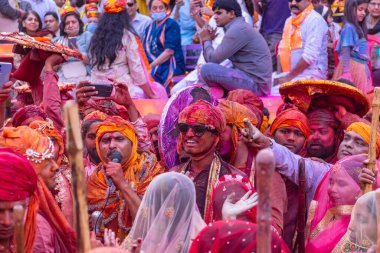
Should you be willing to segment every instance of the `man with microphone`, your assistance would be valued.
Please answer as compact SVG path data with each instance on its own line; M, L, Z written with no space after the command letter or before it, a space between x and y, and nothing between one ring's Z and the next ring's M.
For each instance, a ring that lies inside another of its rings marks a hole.
M142 197L153 178L160 173L164 172L164 168L158 163L154 154L149 152L137 152L137 136L135 128L127 121L118 116L110 117L100 124L96 133L96 148L100 158L101 162L92 175L88 178L87 187L87 196L90 214L96 211L100 211L102 216L102 226L114 231L119 239L123 240L130 228L138 210Z

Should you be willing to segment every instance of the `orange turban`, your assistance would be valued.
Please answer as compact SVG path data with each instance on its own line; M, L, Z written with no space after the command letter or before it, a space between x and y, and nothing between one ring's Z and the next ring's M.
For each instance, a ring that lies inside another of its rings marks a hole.
M71 6L68 6L63 9L62 10L60 14L62 18L66 15L70 13L78 13L76 9L75 8Z
M29 126L30 128L35 129L41 133L55 140L57 143L59 147L59 153L58 151L59 156L57 162L58 165L61 165L62 160L65 149L64 145L64 141L62 136L54 126L51 120L48 121L36 120L32 122L31 122Z
M54 155L54 146L51 140L46 136L36 130L30 128L26 126L21 126L16 128L12 127L5 127L1 133L0 138L0 146L10 148L15 151L26 156L38 173L40 172L42 168L46 165L45 160L50 160Z
M220 110L221 110L225 117L226 123L232 125L232 138L234 154L231 155L230 163L234 162L236 154L238 139L239 129L243 128L245 127L243 119L245 118L249 119L254 126L257 126L258 121L254 113L250 110L244 106L236 102L224 100L220 100L218 106Z
M362 137L365 142L369 145L370 141L370 136L371 126L363 122L355 122L353 123L347 127L346 132L352 131L356 133ZM380 156L380 136L379 132L377 132L376 139L376 157L379 158Z
M178 123L195 124L202 124L214 127L217 131L220 134L224 132L226 125L225 117L219 108L206 101L202 100L199 100L194 103L186 107L179 115Z
M104 11L111 14L118 13L126 10L126 1L124 0L107 0L104 4Z
M296 127L301 130L307 140L310 134L310 130L308 122L306 115L297 109L293 108L289 108L279 113L274 120L269 130L269 134L272 138L273 137L277 129L281 128L282 127Z
M107 161L102 160L102 156L101 156L99 147L99 143L103 135L110 132L120 132L129 139L132 143L132 148L131 155L128 160L124 163L122 165L123 168L127 168L136 161L138 155L137 152L137 136L136 131L132 124L118 116L113 116L100 123L99 123L96 135L96 148L99 156L104 164Z

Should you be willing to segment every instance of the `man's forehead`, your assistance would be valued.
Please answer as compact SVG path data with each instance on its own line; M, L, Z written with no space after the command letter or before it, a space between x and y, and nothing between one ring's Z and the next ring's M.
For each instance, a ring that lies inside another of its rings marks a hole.
M327 124L323 122L314 122L309 124L310 129L333 129L332 127Z
M26 199L22 200L16 201L6 201L0 200L0 209L11 209L15 206L18 205L22 205L23 207L26 203Z
M301 129L295 126L283 126L278 128L279 129L284 129L294 131L301 131L302 133Z
M345 132L345 136L348 136L353 139L358 139L366 143L366 141L357 133L353 131L347 131L349 132Z
M114 137L125 136L120 132L108 132L104 134L102 138L107 138Z

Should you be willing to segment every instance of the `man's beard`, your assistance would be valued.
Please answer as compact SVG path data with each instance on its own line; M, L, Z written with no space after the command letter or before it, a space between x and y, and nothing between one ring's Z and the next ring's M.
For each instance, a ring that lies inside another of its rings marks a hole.
M329 157L334 154L335 150L335 141L329 146L323 146L322 144L318 143L308 143L307 146L307 152L309 157L316 157L318 158L325 159ZM311 145L320 145L318 146L313 146Z
M100 158L96 150L96 149L94 150L88 150L88 154L90 158L91 162L92 162L97 165L98 164L101 162Z

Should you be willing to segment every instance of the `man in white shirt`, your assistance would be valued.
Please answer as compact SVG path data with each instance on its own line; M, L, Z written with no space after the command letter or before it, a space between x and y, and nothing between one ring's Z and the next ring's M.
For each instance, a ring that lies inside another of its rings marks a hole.
M320 14L313 10L313 6L310 0L289 0L289 6L291 10L291 16L286 21L281 41L279 47L279 56L282 72L286 73L284 76L274 80L274 84L279 84L293 80L306 79L326 79L327 75L327 36L328 28L326 23Z
M128 14L130 18L130 22L133 28L136 32L142 42L145 35L146 28L152 23L152 19L149 17L141 14L137 12L138 6L136 2L136 0L127 0L127 1L126 5Z

